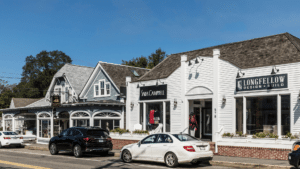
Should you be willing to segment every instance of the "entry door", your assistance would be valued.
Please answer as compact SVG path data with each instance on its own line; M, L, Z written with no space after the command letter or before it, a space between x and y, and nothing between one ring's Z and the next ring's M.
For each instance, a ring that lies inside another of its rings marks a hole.
M202 122L203 126L203 135L207 136L211 136L212 134L212 110L211 108L207 109L203 108L203 124Z

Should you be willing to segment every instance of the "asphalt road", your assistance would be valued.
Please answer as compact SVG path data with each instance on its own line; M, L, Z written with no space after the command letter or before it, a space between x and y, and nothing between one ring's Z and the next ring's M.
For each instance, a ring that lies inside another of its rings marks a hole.
M163 164L157 163L143 162L123 163L118 157L108 156L102 156L95 154L85 154L83 158L75 158L72 154L68 153L60 153L57 155L52 155L47 151L31 150L19 148L2 148L0 151L0 169L18 169L23 168L48 169L62 169L66 168L77 169L99 169L108 168L112 169L114 168L133 169L137 169L144 168L142 169L153 168L159 169L164 168L168 168ZM190 168L213 169L229 169L229 167L223 167L203 165L195 166L188 164L183 164L177 168Z

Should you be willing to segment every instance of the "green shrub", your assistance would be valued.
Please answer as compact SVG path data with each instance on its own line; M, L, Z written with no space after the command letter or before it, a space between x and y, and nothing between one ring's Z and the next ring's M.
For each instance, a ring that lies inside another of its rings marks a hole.
M278 135L273 133L270 133L269 136L269 138L273 138L278 139Z
M235 135L233 134L229 133L225 133L221 136L226 137L233 137Z
M291 136L293 135L289 132L287 132L286 136L289 138L293 137Z
M121 134L128 132L129 132L129 130L118 128L112 130L109 132L117 132Z
M140 134L148 134L150 133L146 130L136 130L134 131L133 132L133 133Z

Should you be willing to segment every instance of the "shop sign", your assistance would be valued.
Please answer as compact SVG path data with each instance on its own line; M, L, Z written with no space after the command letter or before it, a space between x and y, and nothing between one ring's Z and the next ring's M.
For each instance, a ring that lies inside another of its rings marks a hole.
M279 74L281 75L277 75L263 76L246 78L236 79L236 91L245 91L258 90L269 89L286 88L288 87L287 76L288 78L287 74Z
M167 99L167 85L160 85L156 86L152 86L140 87L140 100L154 100L163 99Z
M60 105L60 96L58 95L53 95L52 98L52 107L59 107Z

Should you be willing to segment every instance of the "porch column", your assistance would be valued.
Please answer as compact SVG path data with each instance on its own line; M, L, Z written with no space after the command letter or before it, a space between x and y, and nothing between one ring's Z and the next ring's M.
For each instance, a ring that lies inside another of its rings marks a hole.
M166 132L166 103L164 100L163 105L163 132Z
M5 124L4 115L2 113L2 131L5 131Z
M39 136L39 131L40 133L39 128L39 120L37 114L36 117L37 115L36 120L37 118L36 123L37 127L36 125L36 130L37 134L36 132L37 139Z
M246 105L246 100L247 100L245 96L243 96L243 134L246 134L246 117L247 119L246 115L246 111L247 111L246 107L247 103Z
M124 130L124 118L125 118L124 114L125 114L124 110L124 106L122 106L122 115L120 116L122 116L120 121L121 125L120 123L120 128L123 128Z
M13 115L12 120L12 131L15 132L15 117Z
M278 94L277 97L277 133L279 138L281 138L281 133L282 135L281 130L281 95Z
M126 129L130 130L130 131L134 129L132 128L130 128L131 112L132 114L131 107L131 85L133 85L129 82L131 82L131 76L126 76L126 100L127 98L126 105Z
M50 122L51 120L50 124L51 122L51 129L50 127L51 131L51 137L55 136L53 135L54 131L53 133L54 127L54 123L53 125L54 119L53 111L52 109L51 117Z
M143 130L147 130L146 127L146 103L145 102L141 103L143 104Z
M217 141L217 132L219 131L218 122L220 111L219 113L220 108L219 104L221 100L219 100L219 62L220 50L218 49L213 49L213 87L213 91L212 110L212 140L213 142Z
M181 117L182 121L181 124L182 128L182 132L187 133L188 133L189 123L189 112L188 108L187 101L185 98L186 81L185 83L186 77L187 62L186 64L187 59L187 55L181 55L181 80L180 78L181 84L181 99L178 99L179 104L181 104L181 111L182 109Z

